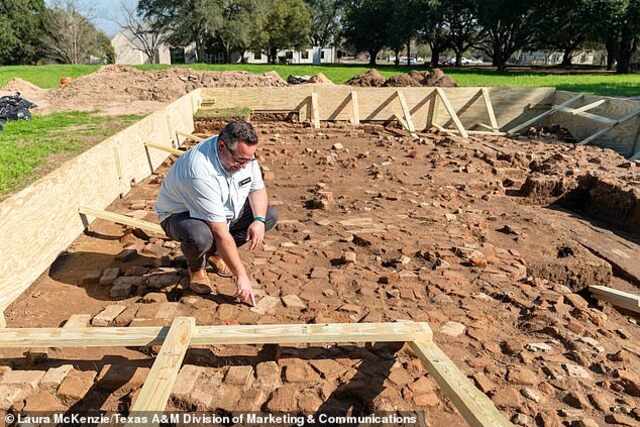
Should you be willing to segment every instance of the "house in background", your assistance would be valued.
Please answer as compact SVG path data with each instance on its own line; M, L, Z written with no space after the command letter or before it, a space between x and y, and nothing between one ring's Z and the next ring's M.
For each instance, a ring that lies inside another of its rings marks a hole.
M515 54L510 62L517 65L543 65L547 66L560 65L563 58L563 51L554 51L538 50L536 51L520 51ZM572 56L572 65L595 65L600 66L606 64L606 52L602 50L576 50Z
M141 42L128 29L124 29L112 38L111 43L115 52L115 64L137 65L154 63L145 52ZM164 64L187 64L196 62L195 44L185 47L173 47L163 43L156 49L156 59L155 63Z

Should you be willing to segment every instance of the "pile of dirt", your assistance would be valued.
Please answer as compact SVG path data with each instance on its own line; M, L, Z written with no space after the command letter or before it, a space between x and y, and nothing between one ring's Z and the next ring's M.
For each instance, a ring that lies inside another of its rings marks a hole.
M147 107L152 111L158 108L157 103L169 102L182 96L197 88L206 87L246 87L287 86L285 82L274 72L255 74L244 72L220 72L198 71L187 68L175 68L151 71L141 71L131 67L120 65L109 65L103 67L95 73L73 80L69 83L48 93L47 98L56 109L74 110L103 109L118 105L128 108L132 103L138 103L137 108L143 103L153 102Z
M27 81L20 78L13 78L0 88L0 92L18 92L24 95L27 95L31 93L40 92L44 90L35 85Z
M317 73L309 79L308 83L325 84L333 84L333 83L327 76L322 73Z
M346 84L354 86L369 87L449 87L457 87L455 81L448 76L440 69L435 69L431 72L427 71L418 71L414 70L407 74L398 74L386 79L376 70L372 69L350 79Z

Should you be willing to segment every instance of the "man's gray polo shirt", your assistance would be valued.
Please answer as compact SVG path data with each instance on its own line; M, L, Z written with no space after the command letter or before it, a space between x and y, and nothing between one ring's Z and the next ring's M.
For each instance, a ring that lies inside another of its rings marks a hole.
M256 160L251 161L242 169L233 174L229 174L221 164L216 149L217 135L198 144L180 156L168 173L163 181L156 204L156 211L161 222L173 214L189 211L191 217L211 222L227 222L237 219L249 193L264 188L264 184L259 166Z

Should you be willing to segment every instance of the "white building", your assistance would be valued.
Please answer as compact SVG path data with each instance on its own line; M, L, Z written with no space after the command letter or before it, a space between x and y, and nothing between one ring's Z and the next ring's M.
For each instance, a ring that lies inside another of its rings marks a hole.
M519 65L545 65L547 66L560 65L562 61L564 53L562 51L540 50L535 51L522 51L515 53L510 62ZM606 52L599 50L578 50L572 53L572 65L606 65Z

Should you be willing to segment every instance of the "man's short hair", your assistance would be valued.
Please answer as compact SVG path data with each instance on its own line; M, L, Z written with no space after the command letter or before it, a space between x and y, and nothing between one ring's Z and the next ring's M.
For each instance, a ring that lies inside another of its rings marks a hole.
M243 120L233 120L228 123L218 136L223 141L230 150L234 150L239 140L249 145L256 145L258 142L258 138L255 130L251 124Z

